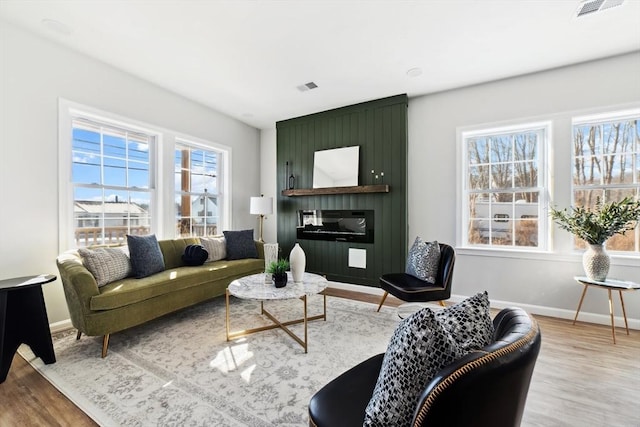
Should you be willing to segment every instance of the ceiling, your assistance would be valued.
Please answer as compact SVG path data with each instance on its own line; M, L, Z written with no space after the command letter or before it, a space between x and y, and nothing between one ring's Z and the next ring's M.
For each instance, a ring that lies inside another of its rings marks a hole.
M62 0L0 0L1 18L258 128L273 128L276 121L388 96L405 93L412 97L640 50L640 0L627 0L621 5L576 18L580 0L430 0L418 1L386 0L274 0L270 1L178 0L76 1ZM297 87L313 81L319 87L301 92ZM418 68L416 77L407 71Z

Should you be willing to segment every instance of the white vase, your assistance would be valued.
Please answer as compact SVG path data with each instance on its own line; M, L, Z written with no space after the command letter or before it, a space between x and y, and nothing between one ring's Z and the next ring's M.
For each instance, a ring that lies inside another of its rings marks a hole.
M589 245L583 256L583 266L585 273L590 280L603 281L606 279L610 265L610 258L603 245L593 244L595 245Z
M290 268L294 282L298 283L302 282L305 270L306 264L306 257L305 253L298 243L296 243L290 253L289 258Z

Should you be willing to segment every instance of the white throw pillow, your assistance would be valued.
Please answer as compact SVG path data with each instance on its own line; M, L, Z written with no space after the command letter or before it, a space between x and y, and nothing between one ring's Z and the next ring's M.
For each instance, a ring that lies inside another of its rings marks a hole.
M199 237L201 244L209 254L206 262L210 262L225 259L227 255L226 252L226 242L224 236L214 236L212 237Z

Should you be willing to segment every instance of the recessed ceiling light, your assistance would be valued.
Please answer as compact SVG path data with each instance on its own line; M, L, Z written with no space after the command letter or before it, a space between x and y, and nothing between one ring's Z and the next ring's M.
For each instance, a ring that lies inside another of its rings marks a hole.
M416 67L408 70L406 74L410 77L417 77L421 75L422 73L422 69L418 67Z
M72 29L67 25L59 21L51 19L43 19L41 22L42 25L49 30L56 33L67 36L72 34Z

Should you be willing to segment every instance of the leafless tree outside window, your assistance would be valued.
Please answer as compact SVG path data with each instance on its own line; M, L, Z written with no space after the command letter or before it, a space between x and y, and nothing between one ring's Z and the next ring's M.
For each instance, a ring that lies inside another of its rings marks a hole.
M605 202L618 201L627 196L640 197L640 118L602 122L573 124L573 206L581 206L594 207L598 198ZM640 229L635 230L624 235L617 235L607 241L607 250L640 252ZM576 247L584 247L584 241L576 239Z
M515 132L489 134L467 138L465 144L467 154L468 198L469 218L467 239L469 244L480 245L527 247L537 247L539 230L538 215L538 205L540 198L539 170L541 145L545 136L544 127Z

